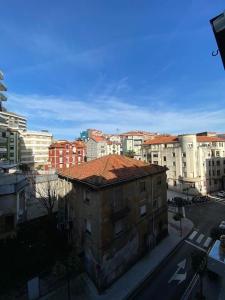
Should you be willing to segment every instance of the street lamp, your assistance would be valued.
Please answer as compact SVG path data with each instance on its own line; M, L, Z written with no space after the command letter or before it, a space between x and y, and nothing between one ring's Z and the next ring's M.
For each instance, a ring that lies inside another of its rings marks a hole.
M218 49L215 54L213 51L212 55L214 56L218 55L218 52L220 52L224 68L225 70L225 12L217 16L210 20L211 25L215 36L218 47Z

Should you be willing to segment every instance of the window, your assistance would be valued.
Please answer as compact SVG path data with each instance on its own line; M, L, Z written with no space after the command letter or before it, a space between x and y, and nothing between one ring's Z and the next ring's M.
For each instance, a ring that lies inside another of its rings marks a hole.
M186 162L183 162L183 167L186 167Z
M174 180L173 183L174 186L178 185L176 184L176 180Z
M85 190L84 193L84 200L86 203L90 203L90 197L91 199L90 195L90 191L89 190Z
M211 176L211 170L209 170L209 176Z
M217 176L220 176L220 170L217 170Z
M225 159L223 162L224 166L225 164Z
M214 184L217 184L217 180L215 178L214 180Z
M117 236L123 232L123 225L122 220L120 220L115 223L114 232L116 236Z
M166 156L165 157L164 155L163 160L166 161Z
M210 162L209 160L208 165L211 166L211 161Z
M153 165L154 164L158 165L158 161L153 161Z
M214 161L212 161L212 166L214 166Z
M175 153L173 151L173 157L175 157Z
M145 188L145 182L140 182L140 192L146 191L145 190L146 186Z
M158 157L158 153L154 153L153 156L154 157Z
M215 171L213 169L213 176L215 176Z
M173 166L176 166L176 162L173 162Z
M219 166L220 166L220 161L218 161L220 160L216 161L216 165Z
M142 205L140 208L140 215L142 216L146 215L146 205Z
M182 154L182 157L186 157L186 153L184 151Z
M85 229L87 233L91 234L92 230L91 228L91 224L90 220L86 219L85 222Z
M220 152L218 151L216 151L216 157L219 157L220 156Z

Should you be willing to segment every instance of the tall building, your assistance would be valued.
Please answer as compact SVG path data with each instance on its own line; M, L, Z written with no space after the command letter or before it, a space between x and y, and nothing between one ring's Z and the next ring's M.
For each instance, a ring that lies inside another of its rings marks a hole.
M167 167L169 169L167 172L167 180L169 188L182 192L186 192L192 194L204 194L224 188L223 183L223 178L225 175L225 139L216 136L197 134L183 134L185 135L173 136L159 136L144 142L142 150L143 159L147 162Z
M61 198L59 201L59 215L61 215L61 221L66 226L70 225L73 241L84 256L85 268L88 273L95 283L97 287L101 290L107 287L127 270L137 260L156 245L159 241L167 235L168 231L166 177L166 168L160 166L152 165L123 156L119 155L108 155L75 167L62 170L58 177L62 179L60 184L63 188Z
M65 168L66 168L77 165L84 162L86 159L86 147L84 142L80 141L75 141L71 142L67 141L57 141L50 145L49 150L49 158L50 168L60 169Z
M8 128L6 120L0 114L0 161L4 161L7 160L8 154L7 147L8 149L8 137L7 128ZM7 97L3 94L7 89L3 83L2 82L2 81L4 78L3 74L0 70L0 113L1 113L3 109L2 102L6 101L7 99Z
M27 122L26 118L22 116L12 112L4 111L0 111L0 117L1 117L6 120L6 124L7 123L9 128L21 130L27 130Z
M40 167L41 168L48 164L49 152L49 147L52 143L53 138L52 134L46 131L20 131L20 163L26 165L31 168L36 168Z

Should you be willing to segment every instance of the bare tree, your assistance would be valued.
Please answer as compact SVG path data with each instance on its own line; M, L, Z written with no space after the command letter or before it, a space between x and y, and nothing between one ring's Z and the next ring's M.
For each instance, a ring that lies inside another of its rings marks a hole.
M55 174L48 174L46 175L29 175L28 178L30 185L30 194L31 198L38 200L42 206L46 211L49 217L52 215L55 207L55 205L58 199L58 193L59 187L57 177Z

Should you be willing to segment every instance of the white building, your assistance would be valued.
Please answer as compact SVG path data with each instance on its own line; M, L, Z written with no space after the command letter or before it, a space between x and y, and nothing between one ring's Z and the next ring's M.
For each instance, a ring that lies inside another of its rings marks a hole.
M143 145L142 150L142 158L146 161L155 164L165 166L169 169L167 172L167 180L169 188L182 192L185 191L190 194L195 194L199 193L204 194L224 188L223 185L223 179L225 175L225 139L214 136L207 136L192 134L183 134L185 135L173 136L159 136L146 141Z
M112 154L116 154L120 155L122 151L121 148L121 143L109 141L107 141L107 155Z
M8 125L9 128L21 130L26 130L27 128L27 120L26 118L22 116L11 112L5 111L0 111L0 118L1 116L5 120Z
M49 151L49 146L52 144L53 138L52 134L46 131L20 131L20 160L22 164L25 164L32 168L35 168L39 166L43 166L47 164L48 163Z

